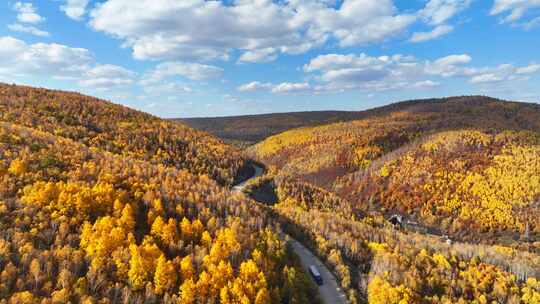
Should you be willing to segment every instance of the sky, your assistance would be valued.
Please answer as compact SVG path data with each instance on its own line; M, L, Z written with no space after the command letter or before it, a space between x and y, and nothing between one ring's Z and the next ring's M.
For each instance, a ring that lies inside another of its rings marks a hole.
M486 95L510 100L540 102L540 0L191 0L34 0L18 1L4 0L0 5L0 82L21 84L79 92L102 98L165 118L222 116L279 112L325 110L361 110L409 99L464 95Z

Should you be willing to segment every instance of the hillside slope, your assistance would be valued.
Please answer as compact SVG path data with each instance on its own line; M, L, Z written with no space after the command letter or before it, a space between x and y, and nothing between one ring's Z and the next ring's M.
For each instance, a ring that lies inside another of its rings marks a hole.
M313 126L343 121L348 121L361 118L367 114L363 112L329 111L319 111L315 112L303 112L281 113L254 115L223 117L177 119L194 128L206 131L226 141L244 146L256 143L263 140L268 137L291 129L308 126Z
M540 233L539 217L525 218L526 212L538 214L537 202L540 198L540 189L537 184L540 173L538 133L540 129L540 105L507 102L490 98L473 96L434 100L413 101L400 103L370 111L365 119L316 127L295 129L271 137L249 149L250 155L279 171L281 175L297 178L330 190L351 201L355 208L366 211L399 212L419 220L425 225L465 239L486 240L486 236L478 236L477 232L496 233L502 231L513 233L525 232L528 222L529 232ZM498 190L487 194L485 188Z
M540 256L526 248L516 248L455 243L450 245L432 236L396 231L380 216L358 216L356 207L334 193L284 177L277 184L278 203L272 207L260 205L240 194L231 192L225 174L210 178L212 172L234 174L223 165L238 152L203 133L118 106L76 94L12 86L3 89L6 93L1 102L3 112L0 121L0 302L15 303L319 303L314 283L302 270L296 257L282 237L284 231L300 240L325 261L337 276L351 303L484 303L496 301L500 303L536 303L540 297ZM177 162L169 162L169 156L180 152L184 146L193 148L192 156L206 161L184 158ZM222 152L205 153L209 148L191 140L217 144ZM129 129L112 120L120 118L142 128ZM232 153L221 160L221 153ZM157 153L156 142L163 153Z
M80 142L89 147L96 147L120 155L128 156L158 164L186 169L195 174L206 174L223 184L232 184L244 166L244 160L239 152L206 133L189 128L181 124L168 121L112 103L75 93L0 84L0 121L10 122L50 133Z
M76 94L23 87L3 86L0 105L2 110L0 118L0 303L194 303L272 303L287 302L318 303L316 288L302 271L300 264L285 241L281 240L273 220L262 207L240 195L236 195L209 177L212 173L223 182L229 182L234 172L226 167L243 161L233 158L237 152L206 134L115 105Z

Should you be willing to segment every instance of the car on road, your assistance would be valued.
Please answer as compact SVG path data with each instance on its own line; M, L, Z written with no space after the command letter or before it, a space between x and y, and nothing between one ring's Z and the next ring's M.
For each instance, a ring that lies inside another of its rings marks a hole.
M309 267L309 272L310 274L318 285L320 286L324 283L321 275L319 271L316 266L312 265L310 266Z

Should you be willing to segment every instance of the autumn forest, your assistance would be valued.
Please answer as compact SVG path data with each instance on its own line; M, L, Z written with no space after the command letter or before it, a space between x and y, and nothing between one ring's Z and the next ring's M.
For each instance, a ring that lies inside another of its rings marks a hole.
M227 118L219 124L211 120L184 121L166 120L105 101L75 93L0 84L0 303L180 303L184 304L227 303L325 303L319 287L303 266L291 240L298 240L331 271L347 303L403 304L422 303L540 303L540 106L473 96L403 102L362 112L283 114L276 116ZM264 169L262 176L250 179L256 166ZM235 192L234 186L247 180L247 186Z

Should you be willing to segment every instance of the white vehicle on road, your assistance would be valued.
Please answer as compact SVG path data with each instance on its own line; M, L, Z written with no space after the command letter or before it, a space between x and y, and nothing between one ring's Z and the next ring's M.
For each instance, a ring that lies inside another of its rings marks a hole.
M319 271L315 265L311 265L309 268L309 272L310 274L318 285L320 286L324 284L322 277Z

